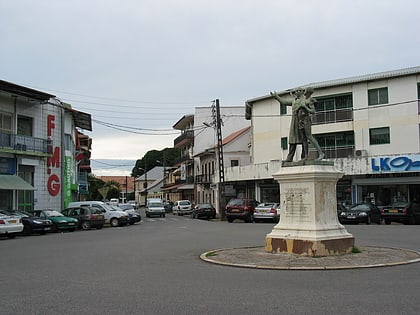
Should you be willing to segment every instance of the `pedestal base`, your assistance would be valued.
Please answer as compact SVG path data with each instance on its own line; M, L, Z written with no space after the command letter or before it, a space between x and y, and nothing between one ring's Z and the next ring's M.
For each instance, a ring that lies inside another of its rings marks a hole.
M285 253L313 256L328 256L339 255L351 252L354 246L354 237L340 238L335 239L317 240L294 239L280 238L274 238L266 235L265 242L265 251L275 254L276 253L287 252Z
M273 174L274 179L280 183L280 200L281 206L280 221L265 238L265 252L276 253L284 252L312 256L325 256L345 254L351 252L354 245L354 237L339 223L337 215L336 188L336 183L343 174L335 169L333 162L321 161L303 161L299 163L283 163L282 167L278 173Z

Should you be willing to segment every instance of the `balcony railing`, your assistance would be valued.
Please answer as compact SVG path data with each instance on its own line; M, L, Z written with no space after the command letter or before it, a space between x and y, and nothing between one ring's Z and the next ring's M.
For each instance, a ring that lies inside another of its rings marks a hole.
M28 136L11 134L3 132L0 132L0 149L10 150L15 152L18 151L29 155L33 154L38 155L48 155L47 140L45 139L36 138Z
M212 183L214 178L214 175L212 174L202 174L200 175L196 175L195 178L195 183L201 184Z
M192 130L187 130L174 140L174 147L176 148L185 147L189 144L192 144L194 140L194 131Z

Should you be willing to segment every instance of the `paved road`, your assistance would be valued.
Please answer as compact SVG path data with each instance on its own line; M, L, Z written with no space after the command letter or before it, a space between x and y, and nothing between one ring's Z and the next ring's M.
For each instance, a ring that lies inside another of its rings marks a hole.
M420 305L418 301L420 282L420 264L381 268L329 271L256 270L221 266L207 263L199 259L200 254L211 249L263 245L265 235L271 231L273 224L246 224L239 221L230 224L226 222L198 220L168 214L165 218L144 218L142 223L130 227L52 234L42 236L20 237L12 240L0 239L0 314L217 314L420 314ZM408 226L393 224L389 226L381 225L347 225L348 231L355 236L357 245L401 247L420 251L420 226Z

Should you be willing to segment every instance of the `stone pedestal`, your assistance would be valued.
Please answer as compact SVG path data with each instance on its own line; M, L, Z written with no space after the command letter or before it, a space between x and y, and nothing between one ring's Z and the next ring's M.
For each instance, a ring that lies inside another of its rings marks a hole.
M272 175L280 184L280 221L265 238L265 252L278 253L283 252L313 256L324 256L337 255L351 252L354 245L354 237L339 223L337 215L336 182L344 175L335 169L333 162L305 160L297 162L284 162L279 172Z

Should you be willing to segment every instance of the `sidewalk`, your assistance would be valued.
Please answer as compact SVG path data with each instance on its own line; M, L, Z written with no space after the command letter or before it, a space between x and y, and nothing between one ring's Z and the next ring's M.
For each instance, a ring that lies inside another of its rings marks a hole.
M201 259L207 262L222 265L238 267L261 269L296 270L327 270L342 269L365 268L393 266L420 262L420 253L415 251L397 248L373 247L359 247L361 253L351 253L337 256L315 257L303 256L294 254L284 253L273 254L265 252L264 247L249 247L225 249L220 249L209 251L200 255Z

